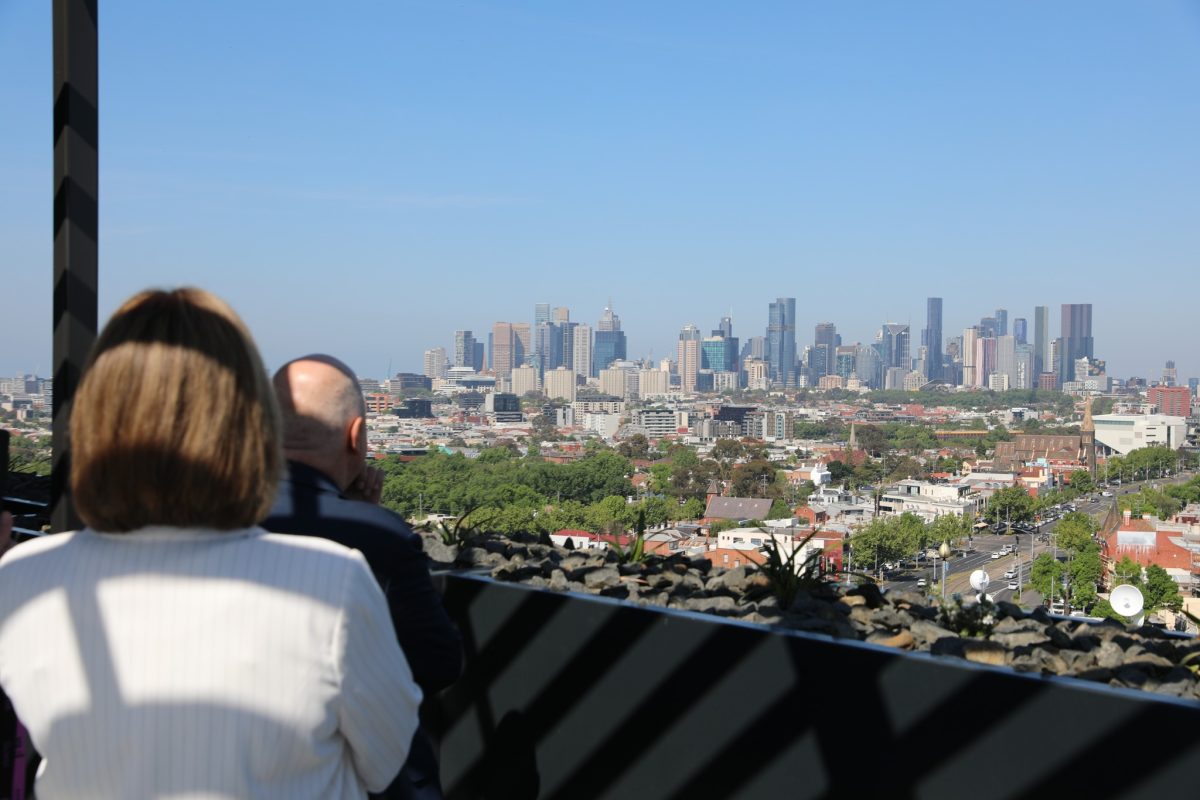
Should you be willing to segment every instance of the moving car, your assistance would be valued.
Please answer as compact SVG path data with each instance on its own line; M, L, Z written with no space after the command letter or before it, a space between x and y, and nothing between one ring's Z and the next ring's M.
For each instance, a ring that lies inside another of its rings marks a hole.
M1004 574L1004 578L1009 579L1014 579L1016 576L1015 570L1009 569Z
M1019 585L1015 580L1013 581L1009 581L1007 588L1014 591L1019 590Z
M997 559L1001 558L1002 554L999 552L993 552L990 557L994 560Z
M1110 497L1114 496L1112 491L1108 491L1106 490L1101 493L1102 498L1103 497Z
M918 588L922 588L926 587L927 583L927 579L923 577L918 579L917 584Z

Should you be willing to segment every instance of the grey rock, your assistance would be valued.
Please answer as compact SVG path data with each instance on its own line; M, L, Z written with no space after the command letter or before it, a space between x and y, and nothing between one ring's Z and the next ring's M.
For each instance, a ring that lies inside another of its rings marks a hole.
M1116 643L1109 641L1104 641L1097 650L1096 659L1096 665L1101 668L1115 669L1121 665L1124 661L1124 651Z
M999 601L995 603L996 609L996 616L1001 618L1018 619L1022 619L1026 617L1025 611L1019 606L1013 603L1006 601Z
M684 602L684 607L691 610L712 613L720 613L724 614L738 611L738 604L733 598L726 596L714 596L705 598L690 599Z
M450 546L441 541L439 537L427 535L422 535L423 550L432 561L442 564L453 564L458 555L458 551L457 547Z
M1011 633L992 633L991 640L1000 644L1006 648L1012 650L1024 647L1032 647L1049 643L1050 638L1040 631L1019 631Z
M928 647L938 640L944 638L950 637L957 638L955 634L936 624L925 620L915 620L910 627L910 631L920 647Z
M870 583L865 583L851 589L846 592L846 598L855 597L860 597L865 599L867 605L873 609L878 609L886 605L885 599L878 585Z
M568 588L568 582L565 573L560 569L554 569L551 574L548 583L548 588L555 591L566 591Z
M591 590L597 590L609 587L614 586L620 583L620 575L617 569L610 567L602 567L588 572L583 576L584 585Z
M705 584L705 589L711 592L720 589L738 593L743 593L747 585L747 571L742 565L728 570L723 570L708 578Z
M995 624L992 630L993 634L1005 634L1036 631L1041 632L1045 630L1046 626L1034 619L1008 616Z

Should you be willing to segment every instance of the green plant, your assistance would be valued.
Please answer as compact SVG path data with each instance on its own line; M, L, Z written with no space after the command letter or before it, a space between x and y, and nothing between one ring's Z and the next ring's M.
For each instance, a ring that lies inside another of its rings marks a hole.
M755 570L766 578L771 592L775 597L780 607L784 609L790 608L799 590L816 586L828 572L822 567L820 550L814 550L800 558L806 546L821 529L815 528L798 542L794 542L789 552L785 555L777 539L772 536L765 547L766 561L762 564L756 565ZM870 580L869 576L862 576Z
M430 532L437 534L443 543L449 546L456 546L460 547L479 534L478 527L464 526L468 518L477 511L480 507L473 507L453 521L453 525L447 525L444 520L433 523L427 523L417 527L417 530Z
M635 537L628 547L622 547L619 540L619 535L614 533L611 538L610 548L616 555L620 563L641 563L646 559L645 542L645 509L639 509L635 523Z
M984 638L990 635L995 623L994 605L989 599L983 599L976 603L965 605L960 594L956 593L951 596L950 602L941 604L939 608L939 624L948 630L957 631L961 637Z

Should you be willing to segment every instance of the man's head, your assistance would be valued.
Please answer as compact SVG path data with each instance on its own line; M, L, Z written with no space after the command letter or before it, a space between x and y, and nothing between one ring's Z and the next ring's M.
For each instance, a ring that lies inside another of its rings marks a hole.
M344 491L364 471L366 462L366 439L365 406L359 384L352 371L342 362L330 356L315 354L296 359L282 366L273 377L283 420L283 447L286 457L321 470Z

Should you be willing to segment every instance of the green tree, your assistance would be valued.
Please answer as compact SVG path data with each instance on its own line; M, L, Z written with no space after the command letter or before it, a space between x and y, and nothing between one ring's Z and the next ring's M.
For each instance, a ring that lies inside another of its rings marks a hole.
M1071 488L1082 493L1086 493L1092 491L1095 487L1091 474L1086 470L1081 469L1073 471L1070 475L1069 484Z
M1177 613L1182 607L1183 600L1178 590L1178 585L1164 568L1156 564L1151 564L1146 569L1145 585L1143 591L1145 598L1145 605L1147 610L1166 608Z
M792 510L790 506L780 498L776 498L772 503L766 519L787 519L792 517Z
M1031 520L1034 515L1034 503L1027 491L1017 485L1001 489L995 492L988 502L985 516L990 522L1001 521L1017 523Z
M617 448L618 454L630 460L643 459L647 458L649 453L649 441L645 435L639 433L633 435L619 444Z
M1076 606L1089 607L1097 600L1096 586L1102 576L1103 568L1099 547L1092 541L1088 541L1080 550L1070 558L1068 579L1070 583L1072 604Z
M1128 555L1124 555L1116 564L1113 571L1113 586L1128 584L1140 588L1142 585L1142 567Z
M1079 552L1089 545L1094 546L1093 536L1098 529L1094 520L1087 514L1080 512L1072 512L1063 516L1055 529L1059 546L1075 553Z
M680 508L680 513L683 519L692 520L699 519L703 517L706 510L706 504L697 498L693 497L687 499Z
M1061 584L1065 568L1063 564L1055 559L1049 553L1042 553L1034 559L1030 571L1030 584L1032 588L1046 598L1062 595Z
M938 517L929 524L929 529L926 539L935 545L947 541L952 547L971 534L971 524L969 519L964 516L946 514Z

